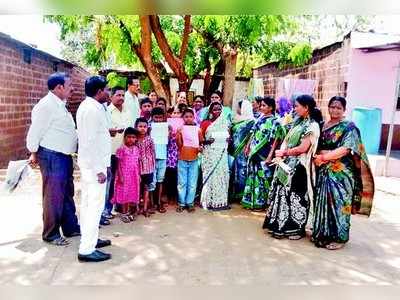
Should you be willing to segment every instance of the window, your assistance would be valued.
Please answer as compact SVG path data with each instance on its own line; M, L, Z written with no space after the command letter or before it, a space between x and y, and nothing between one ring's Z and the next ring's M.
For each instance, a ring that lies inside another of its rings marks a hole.
M31 59L32 53L31 49L23 49L23 58L24 62L28 63L29 64L31 63Z

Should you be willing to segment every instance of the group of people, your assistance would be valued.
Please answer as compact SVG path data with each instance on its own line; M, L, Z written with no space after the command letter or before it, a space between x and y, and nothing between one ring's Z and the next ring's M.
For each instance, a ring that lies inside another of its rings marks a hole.
M32 121L27 138L27 147L31 154L31 164L39 164L43 182L43 240L54 245L69 245L67 237L82 236L77 258L81 261L101 261L110 259L111 255L97 249L110 245L112 241L99 239L99 224L107 225L117 214L125 224L132 222L140 215L147 217L156 212L166 213L166 205L176 203L176 212L194 212L196 199L205 210L229 210L231 202L239 202L246 209L268 211L263 226L274 238L300 239L306 235L306 225L312 232L312 240L316 246L331 249L339 249L349 240L350 213L369 214L372 206L373 180L357 126L343 118L347 101L341 97L333 97L328 104L330 120L325 123L311 95L299 95L291 105L284 105L270 97L257 98L252 102L245 100L234 102L233 109L223 106L221 93L217 91L211 94L208 107L204 96L196 96L190 108L184 92L178 92L175 105L167 108L167 101L153 91L146 95L141 95L138 78L128 78L127 88L118 86L109 89L105 78L98 76L89 77L85 82L86 99L80 104L76 116L76 128L72 116L66 108L66 102L73 90L70 78L64 73L54 73L48 79L49 92L32 110ZM81 197L80 220L78 224L74 202L73 163L72 156L77 150L81 176Z

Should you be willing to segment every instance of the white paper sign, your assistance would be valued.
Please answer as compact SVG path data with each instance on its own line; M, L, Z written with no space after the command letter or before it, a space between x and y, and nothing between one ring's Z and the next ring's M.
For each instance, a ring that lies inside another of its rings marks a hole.
M155 144L168 144L168 123L166 122L163 122L159 123L152 123L151 128L151 136Z

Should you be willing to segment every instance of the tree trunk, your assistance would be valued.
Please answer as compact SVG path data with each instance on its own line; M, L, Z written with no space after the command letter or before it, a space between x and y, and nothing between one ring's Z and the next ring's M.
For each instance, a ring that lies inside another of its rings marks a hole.
M237 55L237 51L234 47L233 49L224 49L223 58L225 65L224 79L223 90L223 104L227 106L232 107L234 93L235 91L235 79L236 71Z
M215 91L219 89L219 86L222 80L225 70L225 63L222 57L217 64L216 64L213 75L212 75L210 84L206 94L204 94L207 98L208 99L210 98L211 94Z

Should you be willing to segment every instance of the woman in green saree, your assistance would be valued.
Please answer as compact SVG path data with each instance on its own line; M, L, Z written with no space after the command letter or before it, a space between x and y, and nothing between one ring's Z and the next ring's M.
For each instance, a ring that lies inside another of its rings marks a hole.
M322 120L321 112L316 107L315 99L308 95L302 95L296 98L295 108L298 118L286 136L281 146L281 149L275 151L277 165L272 182L267 205L268 205L267 214L263 226L274 238L282 238L287 237L292 240L296 240L305 236L305 229L313 199L313 186L314 184L312 158L317 149L320 132L320 124Z
M261 114L251 131L251 137L246 147L245 152L247 159L247 178L245 184L244 194L241 203L244 208L257 210L265 208L271 181L273 176L274 168L271 164L274 152L278 144L278 141L283 139L284 134L283 129L275 115L275 100L270 97L265 97L260 99L260 104L259 109Z
M251 104L248 100L238 101L235 111L236 113L234 117L231 132L232 139L230 155L234 156L230 187L230 200L233 202L240 202L243 196L247 175L247 158L244 152L246 145L249 140L254 123L253 109Z
M350 220L351 214L359 213L369 215L371 211L374 189L374 183L367 156L361 139L359 130L353 122L344 120L344 114L346 107L346 99L337 96L330 99L328 106L330 117L330 121L326 123L323 129L318 153L315 157L314 161L317 166L317 178L313 233L312 239L317 247L323 247L330 250L341 249L349 239Z

